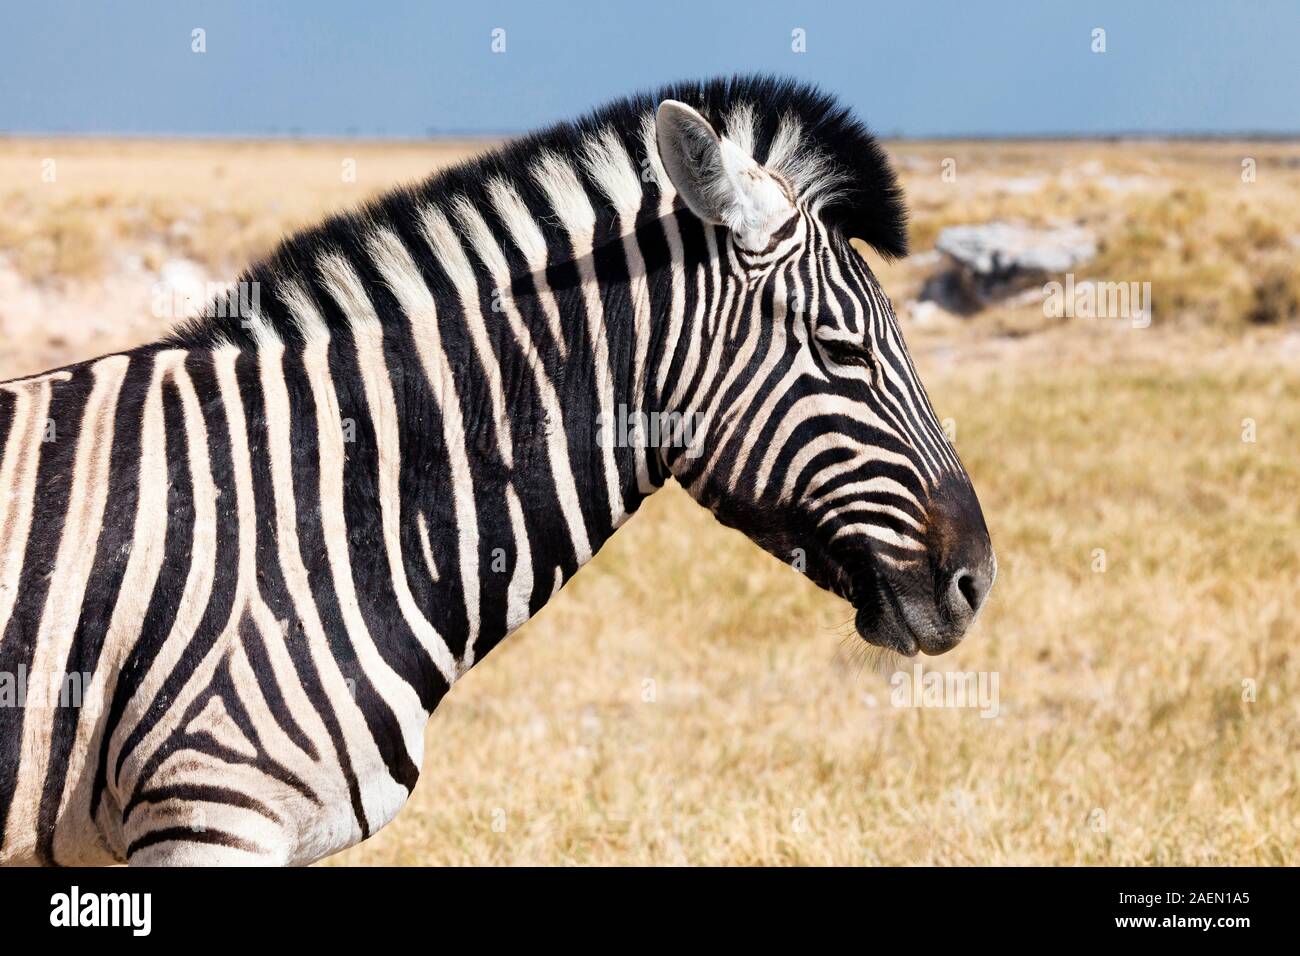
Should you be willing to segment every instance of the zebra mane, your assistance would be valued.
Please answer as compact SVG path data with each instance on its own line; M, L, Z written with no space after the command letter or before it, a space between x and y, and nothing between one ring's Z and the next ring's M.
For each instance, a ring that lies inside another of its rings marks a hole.
M655 108L667 98L694 106L718 130L789 181L800 198L830 227L846 237L862 240L888 259L907 254L907 214L901 189L882 146L844 104L816 87L796 80L762 75L746 75L677 83L614 101L577 119L532 132L467 161L438 172L422 182L394 189L357 210L334 216L283 241L273 254L241 275L240 285L312 274L321 255L330 251L364 259L366 237L382 226L401 232L432 206L455 222L466 209L480 210L495 229L501 225L499 207L492 202L505 186L519 196L538 236L563 233L563 197L586 193L591 204L596 237L607 236L616 215L622 220L621 231L658 214L659 201L676 194L658 156L654 131ZM234 304L218 300L199 318L177 329L168 341L179 346L244 339L238 326L213 316L231 315ZM273 316L263 317L281 332L294 332Z

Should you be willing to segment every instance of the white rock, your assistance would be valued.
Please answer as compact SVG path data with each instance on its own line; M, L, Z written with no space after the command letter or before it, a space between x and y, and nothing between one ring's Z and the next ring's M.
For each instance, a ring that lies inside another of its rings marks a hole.
M959 264L983 276L1017 270L1054 273L1065 272L1074 266L1087 261L1096 255L1096 241L1088 231L1078 227L1043 230L1007 223L996 222L982 225L955 226L942 230L936 243L936 248Z
M936 302L949 311L972 314L991 302L1004 300L1051 277L1066 273L1096 256L1097 240L1085 229L1072 225L1049 229L1036 229L1014 223L994 222L951 227L943 230L936 241L936 249L944 256L941 268L926 280L920 295L921 300Z

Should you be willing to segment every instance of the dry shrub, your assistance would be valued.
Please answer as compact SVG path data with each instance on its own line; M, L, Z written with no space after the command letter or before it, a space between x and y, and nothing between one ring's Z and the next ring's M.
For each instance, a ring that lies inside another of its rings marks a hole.
M1257 325L1270 325L1296 321L1300 316L1300 271L1295 260L1298 251L1289 258L1276 259L1261 266L1252 285L1250 301L1245 313L1246 321Z

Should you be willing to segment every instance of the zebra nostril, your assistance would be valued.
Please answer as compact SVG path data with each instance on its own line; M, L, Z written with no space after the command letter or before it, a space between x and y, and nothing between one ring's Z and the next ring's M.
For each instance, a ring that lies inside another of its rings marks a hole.
M954 620L963 624L968 623L980 609L990 589L991 583L991 574L968 568L961 568L951 577L945 594L947 609Z
M976 583L974 575L967 572L960 572L957 577L957 586L961 594L966 600L973 611L977 611L982 601L982 596Z

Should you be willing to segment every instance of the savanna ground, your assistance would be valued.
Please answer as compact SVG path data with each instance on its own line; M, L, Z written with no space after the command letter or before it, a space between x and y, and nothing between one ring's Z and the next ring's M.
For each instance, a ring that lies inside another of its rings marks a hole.
M399 819L370 841L336 858L339 863L1275 864L1300 862L1300 556L1300 152L1293 143L1034 143L904 143L893 146L914 212L914 257L897 264L872 263L897 305L918 366L977 486L999 556L1000 574L985 614L959 649L924 666L997 675L996 717L976 709L893 706L889 659L871 659L851 632L849 609L715 521L672 485L656 496L548 608L460 683L431 720L422 782ZM0 380L153 339L169 322L155 295L160 278L176 287L228 280L286 231L481 148L476 144L235 143L0 139ZM1151 326L1049 317L1033 295L965 319L913 304L942 226L996 219L1085 224L1101 238L1100 253L1078 277L1152 283Z

